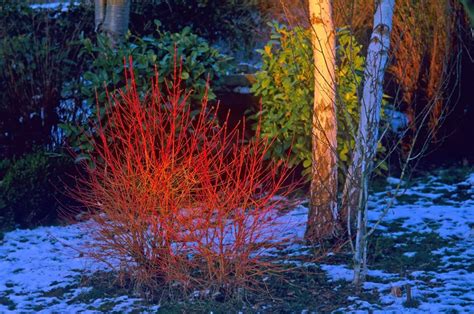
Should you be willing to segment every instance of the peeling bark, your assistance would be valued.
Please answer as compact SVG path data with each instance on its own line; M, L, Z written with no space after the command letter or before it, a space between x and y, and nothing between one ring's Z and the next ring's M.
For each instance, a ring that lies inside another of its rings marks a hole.
M383 81L388 62L390 45L390 36L395 0L379 0L374 17L374 24L367 55L363 90L358 133L357 135L356 144L348 174L343 199L345 214L348 219L348 231L351 224L350 219L356 212L356 235L354 261L354 284L359 287L365 278L366 272L367 240L366 236L367 218L368 179L373 169L373 160L375 156L379 139L379 129L383 91Z

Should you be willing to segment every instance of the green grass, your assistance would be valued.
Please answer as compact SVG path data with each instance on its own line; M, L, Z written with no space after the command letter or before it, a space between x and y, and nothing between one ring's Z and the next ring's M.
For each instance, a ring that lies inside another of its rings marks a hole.
M403 227L403 225L406 221L409 218L398 218L389 222L382 221L380 224L382 226L386 228L386 232L388 233L403 232L410 230L409 229L405 227Z
M148 290L140 294L129 278L125 278L119 285L118 274L113 272L100 272L75 278L73 283L64 287L54 287L61 282L55 281L41 297L63 300L69 304L87 304L89 310L111 313L119 301L113 299L124 295L141 299L130 306L130 312L141 313L153 304L160 304L162 313L225 313L234 312L255 313L259 312L278 313L298 313L305 310L321 313L332 312L355 303L347 298L355 295L355 290L351 283L346 281L330 281L325 272L315 265L307 267L287 267L281 275L268 276L264 286L260 277L259 283L252 287L260 290L247 290L233 296L220 295L213 298L192 298L189 293L179 287L161 286L152 291ZM474 273L474 261L469 261L467 256L460 256L466 252L456 246L457 238L442 238L437 232L442 223L434 219L423 219L423 223L430 228L432 232L418 232L405 225L410 220L404 217L389 221L383 221L380 225L385 227L385 231L376 231L369 239L369 268L396 274L405 279L413 279L410 274L414 271L439 272L461 269ZM442 194L442 196L434 199L416 195L402 195L397 199L398 203L407 204L428 201L438 205L462 201L470 198L469 186L461 184L455 185L457 191L449 192L444 184L454 184L465 180L467 169L453 172L449 171L441 172L439 180L430 181L426 187L418 184L432 180L425 177L416 179L409 183L416 192ZM326 264L351 265L352 257L347 247L340 252L317 262ZM378 290L364 291L358 296L359 300L368 302L381 309ZM280 252L277 258L287 258L289 253L302 255L294 261L305 261L304 253L319 254L315 248L307 248ZM432 282L434 275L424 273L415 277L427 287L438 288L443 286L443 281ZM435 292L404 303L404 307L418 307L422 301L439 297ZM0 295L0 304L10 307L14 310L16 306L7 295ZM384 191L386 187L385 179L379 179L372 187L373 191ZM368 281L385 283L394 279L368 276ZM40 311L46 308L49 304L42 304L33 306L33 311ZM448 261L457 264L446 267L441 258L448 256ZM88 287L73 297L72 292L81 287ZM446 248L441 255L432 252L442 248ZM15 287L11 281L5 284L9 288ZM466 292L461 289L457 292L460 297ZM411 257L404 254L408 252L416 252ZM100 305L93 302L102 298ZM13 273L24 271L20 268ZM0 231L0 244L2 235ZM474 227L474 222L469 227Z
M13 311L16 309L16 304L7 296L0 296L0 304L6 306L7 306L8 310Z
M7 288L11 288L15 286L14 283L10 282L6 282L5 285Z
M373 178L370 183L370 193L376 193L383 192L387 190L387 179L384 177L378 176L374 178Z
M474 197L470 191L471 186L466 185L458 184L454 186L456 189L452 191L451 192L447 190L443 190L442 193L441 197L438 198L433 200L433 203L439 205L448 205L459 204L465 201L470 200Z
M47 291L43 292L42 297L53 298L63 299L66 298L69 293L73 292L73 290L78 288L78 284L72 284L62 287L57 287Z
M432 219L424 218L423 221L428 227L435 231L436 230L437 230L441 227L441 223Z
M398 204L414 204L418 202L418 201L423 198L417 195L409 194L400 194L402 195L398 195L396 198Z
M386 237L384 232L376 231L373 237L369 239L369 252L371 252L369 259L369 265L376 269L381 269L393 273L398 273L403 276L411 271L419 270L426 271L435 271L441 264L441 256L431 252L451 244L448 240L442 238L435 232L426 233L414 232L406 232L396 237ZM407 256L403 254L409 252L417 252L412 256ZM398 229L394 226L389 233Z
M415 308L419 307L420 303L421 302L417 299L414 298L409 301L405 301L403 304L404 307L409 308Z
M306 310L310 312L325 313L332 312L341 307L350 305L353 302L348 300L348 296L354 296L354 288L349 282L343 281L329 281L324 272L317 267L301 268L295 269L289 269L285 273L285 277L277 276L270 278L267 282L268 294L264 293L253 294L249 293L240 301L235 299L231 299L224 302L220 302L213 300L201 300L182 302L164 303L161 309L166 313L203 313L212 311L216 313L242 312L249 313L297 313ZM364 291L358 297L363 300L375 304L379 303L379 296L377 291L368 292Z
M238 312L251 313L263 312L280 313L292 313L306 310L326 313L334 311L341 307L350 305L353 301L349 301L347 297L355 295L354 288L350 282L342 281L333 282L328 279L325 272L315 265L307 267L286 267L281 275L268 276L264 286L261 280L261 286L252 286L261 290L241 290L238 296L226 296L222 294L214 297L194 298L189 294L184 293L180 287L163 286L154 291L155 295L149 295L147 300L144 295L137 294L136 288L126 279L122 285L117 282L117 273L109 272L97 272L92 275L83 277L78 286L91 287L66 302L70 304L77 303L91 304L98 299L104 299L103 304L90 306L90 310L106 312L111 312L117 304L113 299L120 296L143 297L141 301L137 301L130 308L138 313L152 305L160 304L160 310L164 313L226 313ZM379 302L378 291L365 291L358 296L362 300L375 304ZM56 288L49 291L46 296L63 296L68 293L67 289ZM333 256L329 259L335 262L341 260Z
M465 180L467 175L473 172L474 172L474 167L470 166L464 166L462 167L451 167L444 169L435 171L435 175L437 175L440 181L443 183L451 185L454 184L461 182Z
M79 303L86 303L84 304L92 303L94 300L102 298L109 298L115 296L116 293L110 293L109 289L104 289L101 287L92 287L92 288L87 290L87 291L82 292L72 299L67 302L68 304ZM113 290L117 290L119 289L115 289Z

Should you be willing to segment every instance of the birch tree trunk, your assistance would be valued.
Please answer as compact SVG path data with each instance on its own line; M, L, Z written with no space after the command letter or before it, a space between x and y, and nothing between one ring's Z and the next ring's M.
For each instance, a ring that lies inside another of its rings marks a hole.
M336 66L335 55L335 28L333 23L332 0L309 0L309 11L312 30L312 40L314 72L314 93L312 139L312 177L310 191L310 209L306 234L307 239L314 242L329 238L334 235L337 218L337 128L335 98L335 70Z
M106 0L95 0L94 10L95 14L95 30L96 32L99 31L103 23L104 23L105 15Z
M356 212L356 224L357 228L354 259L354 285L359 286L365 280L366 272L367 237L366 239L367 213L368 179L373 169L373 160L375 156L379 139L378 132L381 115L381 108L383 93L383 85L384 75L387 67L390 44L390 37L395 0L376 0L377 7L374 17L374 24L367 55L363 90L358 133L352 163L349 169L348 180L345 184L345 194L343 198L347 201L344 205L348 211L347 216L350 220L351 212Z
M128 29L130 10L130 0L95 0L95 19L96 29L104 32L110 39L113 46L115 46L122 40Z

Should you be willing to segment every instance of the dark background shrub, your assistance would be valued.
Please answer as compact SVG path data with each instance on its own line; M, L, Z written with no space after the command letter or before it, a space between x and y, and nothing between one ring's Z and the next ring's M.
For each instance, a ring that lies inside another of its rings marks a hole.
M71 159L63 154L47 152L43 150L39 150L32 153L27 154L17 160L11 161L4 160L0 162L0 166L11 164L8 168L0 169L5 174L1 177L0 184L0 228L7 228L16 226L25 227L32 227L37 225L50 223L55 221L58 217L61 206L71 204L69 199L64 191L64 184L72 184L73 174L76 168Z
M130 56L133 60L133 65L136 76L137 84L140 94L150 90L152 80L158 70L160 83L172 80L175 54L177 62L181 64L183 85L194 91L192 98L200 100L206 91L207 80L212 81L214 87L229 68L229 62L231 58L221 53L203 38L193 33L192 28L186 27L178 32L163 31L161 21L154 20L155 29L147 35L128 35L124 42L117 47L112 47L107 37L99 36L95 43L88 38L83 41L84 46L81 52L91 63L90 67L84 74L84 80L80 92L85 99L95 108L96 95L100 104L106 102L106 89L110 92L119 88L123 88L126 84L124 73L124 60L128 63ZM214 100L215 96L211 89L207 96ZM163 93L166 88L162 88Z
M95 44L89 38L83 41L84 46L82 54L87 56L92 62L89 70L84 73L84 79L80 87L79 93L82 100L80 104L83 115L72 121L63 121L61 127L70 146L76 151L88 154L92 152L92 147L84 135L94 131L93 125L97 119L97 103L99 106L102 123L106 124L105 115L105 108L107 101L107 94L124 88L126 84L124 73L124 61L132 60L137 86L140 95L146 95L151 88L151 80L158 73L163 94L167 93L164 82L171 83L174 79L174 59L176 54L176 61L181 67L181 77L184 89L192 90L191 101L200 100L207 92L207 97L212 100L216 97L212 89L207 87L208 83L212 81L212 86L216 86L222 76L230 66L230 58L222 54L216 49L211 47L206 40L192 33L190 28L186 27L179 33L172 33L160 30L160 23L155 21L156 30L153 34L141 37L129 35L123 43L117 47L112 47L107 37L99 35ZM82 153L78 158L89 157Z
M256 31L265 25L259 6L259 0L158 0L151 1L132 1L130 21L130 30L135 34L141 35L148 34L154 30L153 20L157 19L161 21L165 30L173 32L179 32L185 27L190 27L194 33L213 43L219 42L223 45L234 50L244 50L252 54L253 47L256 43Z
M20 156L21 154L31 152L35 146L45 146L52 147L57 141L52 132L59 122L58 110L62 100L72 97L63 93L64 85L76 86L80 80L85 64L85 60L79 53L82 46L80 39L85 36L93 36L94 32L93 19L93 8L86 5L71 6L68 11L63 12L61 8L50 10L33 10L25 3L21 1L12 1L0 5L0 87L0 117L0 154L6 157Z
M195 99L200 99L205 92L208 79L216 86L218 80L228 69L230 58L222 54L208 43L208 39L216 41L231 34L234 30L230 24L241 22L236 17L250 16L251 5L230 7L233 1L224 1L221 7L217 1L172 1L175 10L172 16L166 12L158 13L164 1L151 11L152 2L136 2L132 4L133 12L143 12L142 16L132 14L130 28L135 35L128 35L126 41L119 48L111 48L105 39L97 36L94 29L94 7L90 1L83 1L64 10L60 7L49 9L32 9L28 1L0 2L0 100L0 219L0 226L17 226L26 227L53 222L57 217L60 201L68 202L58 191L69 178L66 174L74 170L70 160L52 153L68 142L75 149L84 150L83 132L92 132L90 119L95 119L95 99L97 90L100 104L104 104L106 96L105 87L111 92L125 86L123 60L132 55L141 93L149 89L150 78L155 75L155 64L160 74L160 81L171 79L175 46L183 66L182 78L185 85L194 91ZM155 12L166 21L158 30L154 19ZM208 25L200 24L206 20L219 21ZM209 96L213 100L216 94L210 89ZM193 30L184 26L196 26ZM191 14L194 9L198 10L197 14ZM60 123L64 129L57 129ZM178 9L185 10L180 15ZM232 15L232 20L224 21Z
M96 43L89 39L83 41L84 47L80 53L91 61L90 69L83 74L83 81L79 90L83 115L72 121L63 121L61 127L69 145L76 151L88 154L92 152L92 146L86 139L94 130L93 126L97 118L97 104L99 105L101 122L105 124L105 108L108 96L118 90L124 88L127 82L124 73L124 62L132 61L138 91L140 95L145 95L151 90L151 82L157 73L162 93L166 94L165 84L173 82L174 60L175 56L177 65L181 67L182 86L194 92L190 95L192 103L199 103L206 93L208 98L213 101L216 97L212 88L219 84L219 80L230 67L230 58L209 45L206 40L191 32L191 28L187 27L177 33L173 33L161 30L159 21L155 21L155 31L151 34L142 37L130 35L118 47L113 47L107 37L98 35ZM81 153L78 158L88 157ZM212 87L207 87L209 81Z

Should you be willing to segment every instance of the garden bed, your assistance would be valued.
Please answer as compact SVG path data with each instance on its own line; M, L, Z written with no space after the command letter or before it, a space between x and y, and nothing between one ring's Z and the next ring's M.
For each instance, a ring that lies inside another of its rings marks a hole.
M25 313L42 311L55 312L89 311L93 312L153 312L161 308L165 312L239 312L300 312L304 310L322 312L340 311L379 310L401 312L453 312L468 313L474 307L474 263L473 234L474 208L474 174L471 169L452 169L436 172L413 181L388 214L370 240L369 273L361 295L356 295L351 284L350 254L345 250L330 254L319 262L310 261L308 255L312 249L298 242L275 253L275 260L280 259L289 265L284 275L266 278L268 290L273 296L249 294L244 300L222 302L217 295L214 299L204 299L199 296L204 292L197 292L182 299L173 299L163 290L161 300L149 300L134 293L134 289L126 283L119 285L112 270L83 256L79 250L92 241L80 223L62 226L41 227L29 230L17 230L5 233L0 245L0 312L12 311ZM307 210L303 205L281 216L288 220L293 220L295 229L290 231L298 238L303 235ZM389 183L383 191L371 193L370 216L373 221L381 212L387 191L393 190ZM407 302L406 289L411 289L412 298Z

